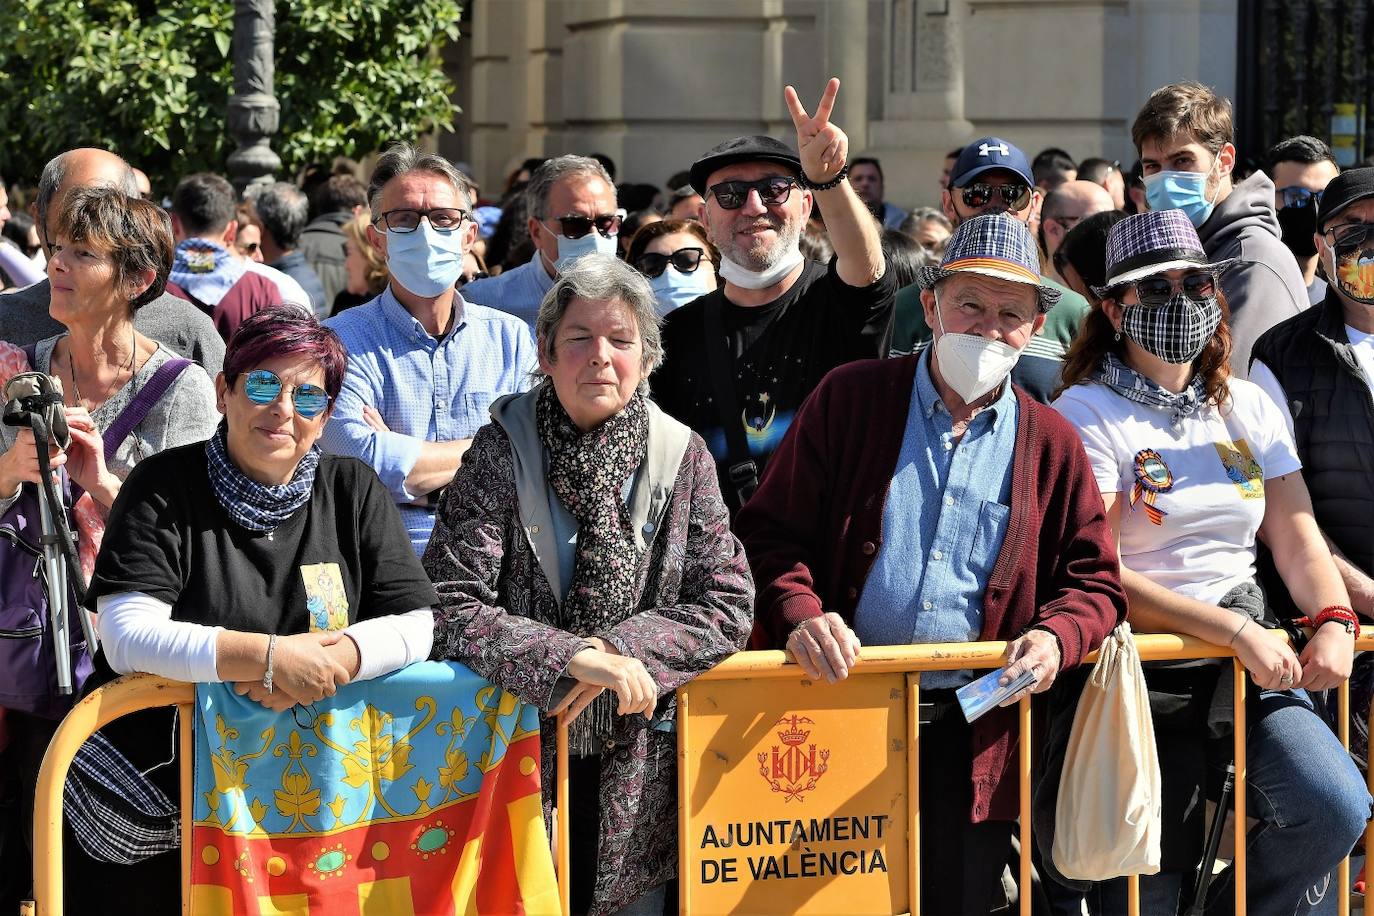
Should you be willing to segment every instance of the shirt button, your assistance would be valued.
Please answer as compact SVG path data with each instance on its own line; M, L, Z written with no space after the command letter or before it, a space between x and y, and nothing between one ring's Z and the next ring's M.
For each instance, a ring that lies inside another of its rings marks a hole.
M946 440L944 443L944 450L951 450L953 447L953 442Z
M953 506L955 502L954 496L946 496L945 502L947 506Z
M928 601L924 601L922 607L926 610L931 610L933 606L932 602Z
M939 560L943 557L942 551L937 549L933 550L931 555L934 560Z
M861 550L863 554L871 556L876 552L876 545L870 541L862 543Z
M536 535L539 534L540 529L538 525L531 526L531 533Z
M652 534L655 529L654 523L650 522L646 522L643 527L643 532L646 534Z

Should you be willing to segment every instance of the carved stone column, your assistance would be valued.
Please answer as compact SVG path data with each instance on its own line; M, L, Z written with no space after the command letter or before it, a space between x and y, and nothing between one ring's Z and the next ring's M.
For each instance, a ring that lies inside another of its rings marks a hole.
M233 184L240 193L249 185L270 182L281 165L280 157L270 148L270 137L278 131L280 107L273 93L274 73L274 0L236 0L231 50L234 72L234 89L228 104L229 129L239 146L228 156L228 167Z

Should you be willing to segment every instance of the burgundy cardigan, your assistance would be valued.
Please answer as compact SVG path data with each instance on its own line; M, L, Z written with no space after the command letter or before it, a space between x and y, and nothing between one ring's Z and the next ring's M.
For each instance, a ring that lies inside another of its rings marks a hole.
M918 356L889 360L864 360L832 370L804 403L769 465L758 490L736 517L736 531L745 544L757 587L756 633L765 647L780 648L796 624L832 609L852 624L858 599L881 544L883 510L904 435ZM1061 646L1063 670L1076 666L1127 616L1115 540L1077 431L1062 416L1016 389L1019 405L1008 528L984 596L983 640L1011 640L1033 627L1053 632ZM995 710L973 724L973 822L1017 818L1017 781L1012 770L1018 740L1015 708Z

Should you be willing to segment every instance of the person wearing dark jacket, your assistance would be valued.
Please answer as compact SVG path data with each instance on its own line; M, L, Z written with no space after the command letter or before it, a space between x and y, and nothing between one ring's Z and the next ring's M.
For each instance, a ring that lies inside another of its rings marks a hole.
M1015 697L1048 689L1060 670L1078 665L1126 615L1115 544L1084 450L1066 421L1008 381L1009 370L1059 296L1041 283L1034 239L1023 224L1004 213L974 217L958 226L939 267L924 267L919 283L935 343L917 356L853 363L832 371L805 403L770 464L759 489L735 520L758 587L756 636L788 651L810 677L834 682L863 667L858 645L1009 640L1007 682L1028 670L1035 679ZM921 726L922 874L942 877L921 883L922 912L981 914L996 907L1017 809L1017 781L1012 767L1018 742L1013 709L997 709L970 726L959 712L953 690L974 679L970 670L923 673L920 697L931 713Z

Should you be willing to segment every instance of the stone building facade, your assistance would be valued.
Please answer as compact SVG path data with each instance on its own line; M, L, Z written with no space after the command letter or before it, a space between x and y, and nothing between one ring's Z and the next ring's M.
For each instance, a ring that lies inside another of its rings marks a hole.
M662 184L701 152L728 136L761 132L791 140L792 128L783 101L783 86L795 84L809 108L831 74L843 81L835 117L851 138L851 155L876 154L885 166L888 199L904 207L934 203L944 151L983 134L1004 135L1032 155L1044 146L1062 146L1076 158L1099 155L1131 162L1130 121L1152 88L1189 77L1231 96L1235 92L1239 0L471 0L465 37L447 53L462 110L456 132L439 138L440 151L469 165L484 189L498 192L505 175L526 157L598 150L619 164L619 180Z

